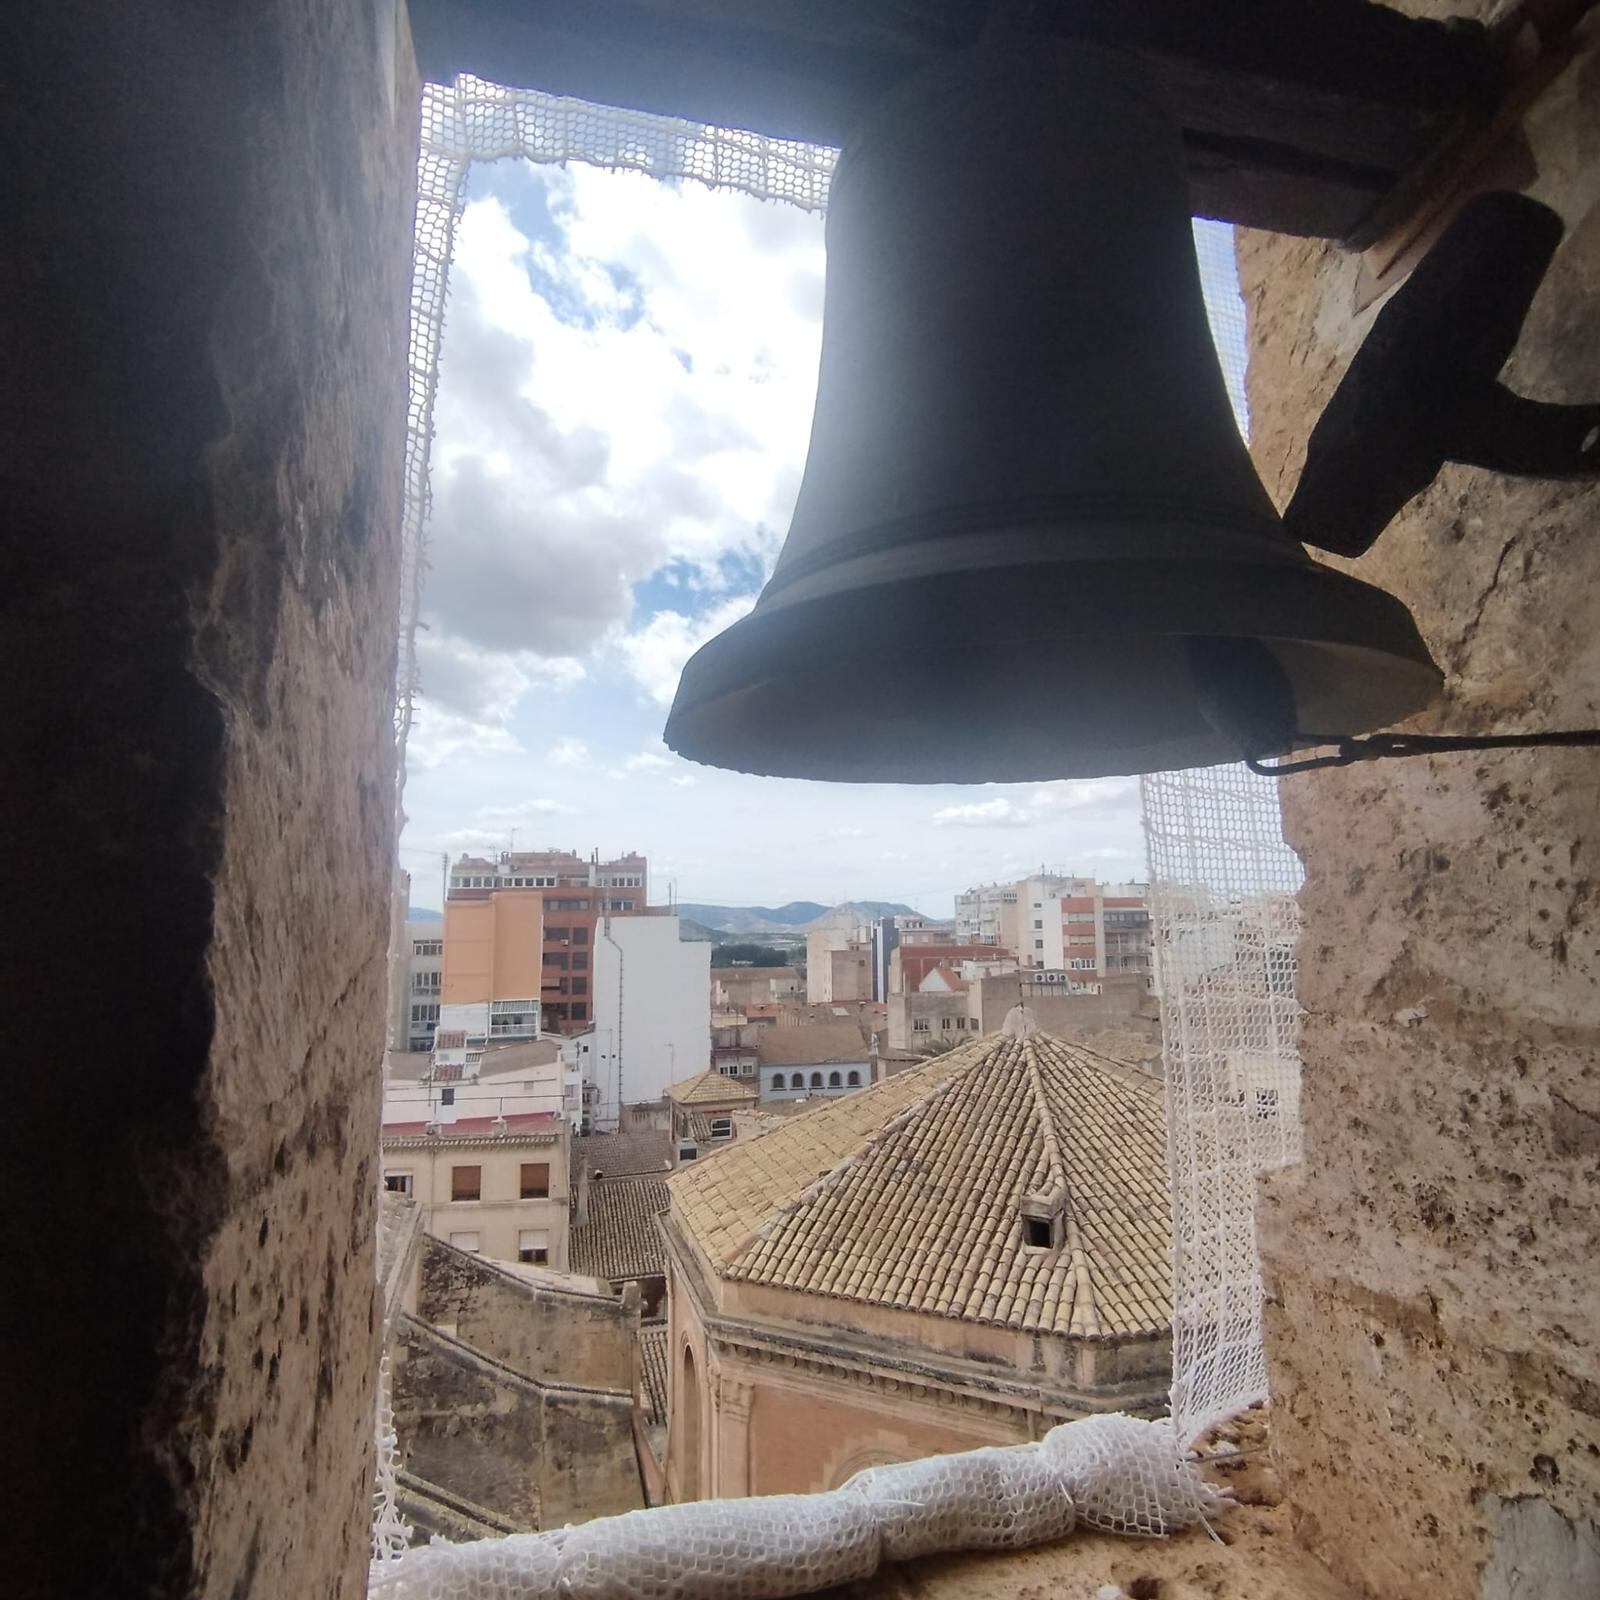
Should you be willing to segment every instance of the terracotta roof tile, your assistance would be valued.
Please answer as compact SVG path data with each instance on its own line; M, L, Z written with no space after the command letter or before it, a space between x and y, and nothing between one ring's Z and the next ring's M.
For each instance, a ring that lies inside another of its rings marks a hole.
M996 1036L966 1045L720 1153L716 1160L678 1171L668 1183L673 1214L724 1277L1040 1332L1096 1337L1162 1332L1170 1322L1170 1231L1160 1084L1084 1048L1035 1033L1025 1038ZM1046 1250L1025 1245L1020 1204L1025 1196L1062 1197L1062 1243Z
M587 1204L588 1221L571 1227L569 1250L571 1271L583 1275L612 1281L665 1275L664 1251L656 1219L667 1207L667 1193L664 1178L632 1177L590 1182Z
M574 1138L572 1142L573 1173L601 1174L607 1178L628 1175L664 1174L670 1166L670 1136L665 1129L620 1133L596 1134Z
M855 1022L842 1021L764 1028L756 1043L757 1058L762 1065L827 1063L848 1061L859 1062L867 1059L867 1047Z
M662 1320L641 1322L638 1333L641 1357L641 1381L646 1421L653 1426L665 1426L667 1422L667 1321Z
M756 1099L755 1089L733 1077L709 1069L669 1087L665 1096L676 1105L711 1104L732 1104Z

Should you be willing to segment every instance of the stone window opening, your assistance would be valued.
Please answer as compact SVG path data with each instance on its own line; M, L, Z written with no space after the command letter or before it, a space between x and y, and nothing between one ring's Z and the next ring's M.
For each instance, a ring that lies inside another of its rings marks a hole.
M544 1199L550 1197L550 1164L546 1162L527 1162L521 1164L520 1177L520 1199Z
M859 1071L855 1069L851 1069L847 1074L846 1080L849 1087L856 1087L860 1086L860 1076Z
M409 1197L413 1194L414 1174L409 1171L394 1171L384 1173L384 1187L386 1191Z
M480 1165L458 1165L451 1168L451 1202L464 1202L479 1201L481 1197L481 1174L482 1170Z
M831 1088L837 1088L842 1087L842 1080L840 1072L836 1071L831 1071L828 1077L828 1086Z
M722 1140L733 1138L733 1126L731 1117L715 1117L710 1120L710 1134L713 1139Z
M525 1264L547 1265L549 1260L549 1237L548 1230L519 1230L518 1247L518 1261Z
M823 1086L823 1076L818 1070L810 1075L810 1087L820 1090Z

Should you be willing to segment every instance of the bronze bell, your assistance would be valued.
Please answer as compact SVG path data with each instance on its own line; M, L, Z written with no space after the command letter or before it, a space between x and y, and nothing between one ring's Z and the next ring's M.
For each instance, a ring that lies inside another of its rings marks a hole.
M1203 309L1179 130L1149 97L1135 63L1111 51L1035 41L987 46L922 74L877 106L840 155L829 204L823 345L809 456L786 544L754 611L704 646L686 665L664 736L670 748L696 761L762 774L856 781L955 782L1045 780L1188 767L1291 749L1308 733L1353 733L1392 724L1435 696L1440 677L1406 609L1396 598L1314 561L1284 530L1239 437Z

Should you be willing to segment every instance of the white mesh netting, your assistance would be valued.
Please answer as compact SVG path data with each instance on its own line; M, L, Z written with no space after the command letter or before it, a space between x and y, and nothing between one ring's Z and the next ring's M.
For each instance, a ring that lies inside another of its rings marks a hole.
M882 1560L961 1549L1014 1548L1063 1536L1077 1526L1154 1536L1192 1525L1227 1502L1182 1457L1205 1422L1242 1409L1264 1394L1252 1204L1255 1170L1297 1150L1291 879L1270 782L1233 797L1225 773L1166 774L1144 784L1164 1001L1178 1025L1169 1034L1171 1157L1176 1253L1174 1425L1111 1415L1059 1426L1039 1443L869 1469L829 1494L702 1502L626 1514L547 1533L413 1548L398 1508L396 1444L385 1362L380 1375L371 1592L385 1600L537 1600L543 1596L627 1600L690 1596L741 1600L797 1594L870 1574ZM416 679L415 639L426 570L432 423L451 254L472 163L506 157L592 164L702 182L818 211L825 208L835 151L462 79L451 86L425 85L416 215L396 729L402 793ZM1194 229L1208 314L1237 418L1245 428L1243 309L1234 283L1232 230L1197 221ZM1223 859L1234 841L1248 852L1239 862Z
M1208 1427L1267 1397L1261 1330L1261 1283L1255 1224L1257 1173L1300 1160L1298 1006L1295 995L1299 862L1283 838L1277 786L1240 765L1146 775L1142 794L1151 881L1157 983L1162 1009L1174 1257L1172 1414L1177 1443L1186 1448Z
M455 1544L437 1542L394 1563L375 1565L369 1593L377 1600L702 1600L774 1600L869 1577L881 1562L961 1550L1014 1549L1062 1537L1079 1526L1120 1533L1161 1534L1195 1524L1226 1504L1226 1496L1178 1459L1167 1424L1108 1414L1063 1424L1035 1444L985 1449L864 1470L834 1492L688 1503L604 1518L562 1530Z

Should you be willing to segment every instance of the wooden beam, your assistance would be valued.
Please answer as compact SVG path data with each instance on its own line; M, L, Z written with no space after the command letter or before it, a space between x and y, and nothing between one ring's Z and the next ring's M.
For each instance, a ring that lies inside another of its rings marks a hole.
M1153 87L1185 128L1198 209L1225 220L1359 241L1384 196L1440 148L1462 141L1491 117L1507 80L1501 54L1482 27L1413 20L1366 0L1037 0L1030 6L1007 0L1007 14L1034 32L1127 49L1147 62ZM992 20L989 0L569 0L411 0L413 30L424 75L439 81L467 71L494 81L825 145L842 144L865 107L931 58L973 44Z

